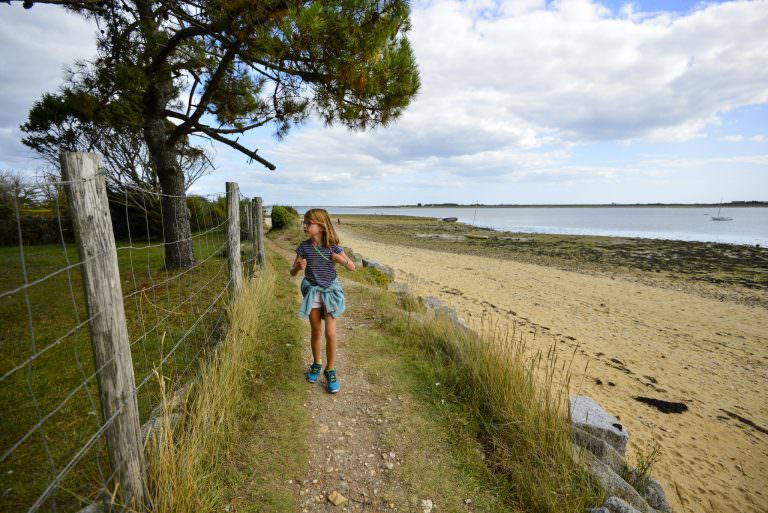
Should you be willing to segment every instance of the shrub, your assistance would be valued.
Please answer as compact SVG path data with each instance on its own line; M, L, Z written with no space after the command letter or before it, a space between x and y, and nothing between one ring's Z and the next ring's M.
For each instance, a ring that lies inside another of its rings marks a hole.
M299 219L299 213L292 207L276 205L272 207L271 215L272 223L272 229L285 229L297 223Z

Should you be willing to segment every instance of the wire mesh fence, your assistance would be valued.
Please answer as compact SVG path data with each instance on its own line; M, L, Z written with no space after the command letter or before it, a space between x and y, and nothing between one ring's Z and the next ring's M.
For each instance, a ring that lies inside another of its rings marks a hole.
M228 215L225 192L187 199L195 264L183 269L170 269L165 266L167 246L181 242L166 239L162 220L163 196L160 192L130 186L109 194L109 209L116 236L116 256L135 385L109 417L101 403L99 383L116 356L96 365L89 326L100 316L112 316L109 306L86 304L83 275L86 262L111 256L97 253L82 258L72 236L73 225L67 193L73 182L55 182L47 210L57 229L56 243L30 245L25 239L24 219L30 208L13 198L10 206L17 233L17 244L0 247L0 347L4 356L0 361L0 511L77 511L101 493L113 494L119 486L118 470L110 459L105 433L134 397L141 424L147 421L160 400L159 376L177 386L190 380L199 368L201 356L216 345L226 328L226 307L232 282L228 262L227 224L238 222L238 237L249 238L256 232L247 215ZM243 244L245 270L257 260L251 244ZM253 203L246 197L235 211L247 212Z

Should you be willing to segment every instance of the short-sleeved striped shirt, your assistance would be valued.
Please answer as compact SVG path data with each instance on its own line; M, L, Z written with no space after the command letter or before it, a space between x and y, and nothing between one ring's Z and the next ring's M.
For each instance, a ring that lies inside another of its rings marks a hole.
M310 239L302 241L296 249L296 255L307 260L307 265L305 271L305 276L310 284L323 287L327 287L338 277L335 268L335 264L331 259L331 252L339 254L343 252L342 248L337 245L332 245L330 249L323 246L313 246Z

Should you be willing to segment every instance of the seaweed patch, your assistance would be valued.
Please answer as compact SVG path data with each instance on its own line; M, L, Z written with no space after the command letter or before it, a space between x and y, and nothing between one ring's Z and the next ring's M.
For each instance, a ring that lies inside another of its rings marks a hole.
M679 402L672 402L659 399L641 396L636 396L632 398L647 405L654 407L663 413L668 414L672 413L681 414L689 409L687 405Z

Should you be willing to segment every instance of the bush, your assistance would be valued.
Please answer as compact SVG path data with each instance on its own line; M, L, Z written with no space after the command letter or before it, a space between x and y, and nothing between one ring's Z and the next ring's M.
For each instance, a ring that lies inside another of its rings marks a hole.
M271 215L272 223L272 229L284 229L296 224L299 219L299 214L293 207L276 205L272 207Z

